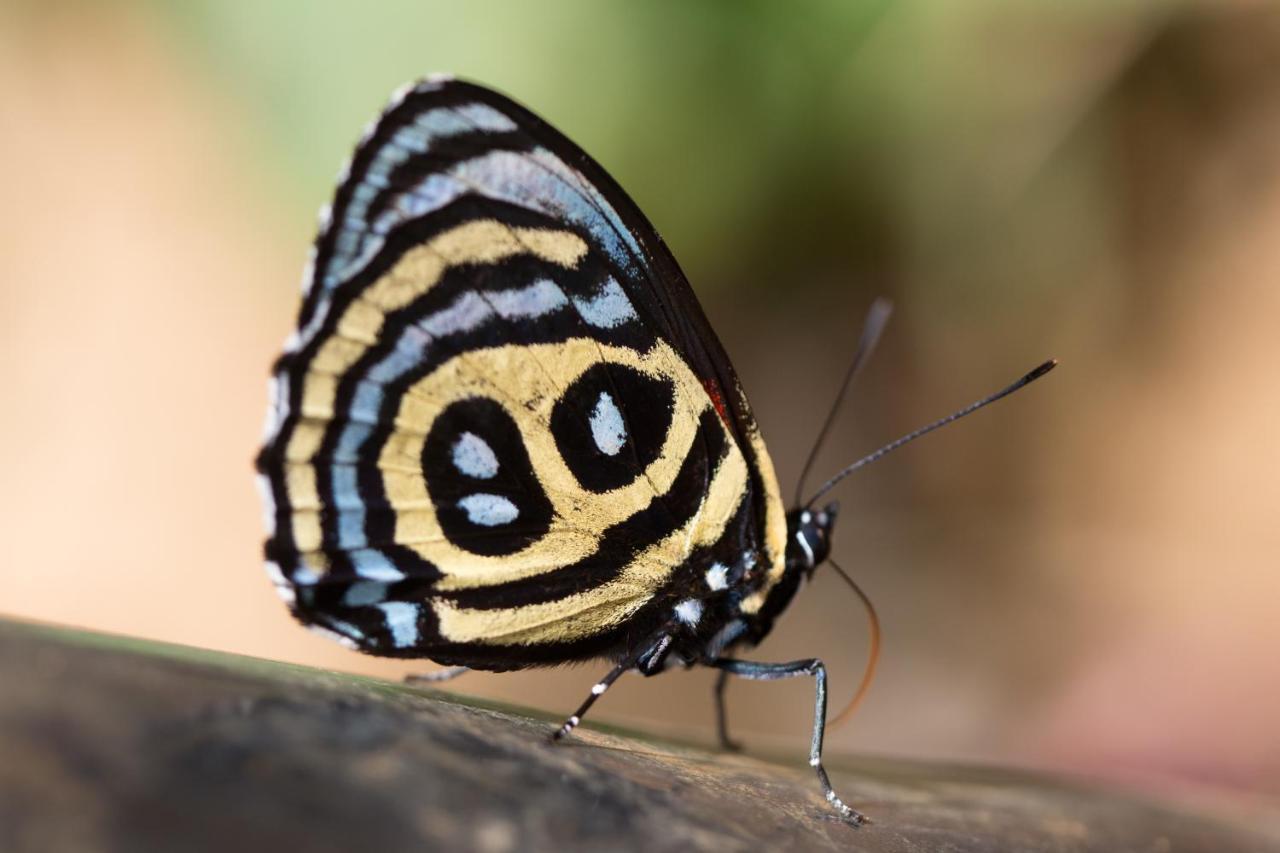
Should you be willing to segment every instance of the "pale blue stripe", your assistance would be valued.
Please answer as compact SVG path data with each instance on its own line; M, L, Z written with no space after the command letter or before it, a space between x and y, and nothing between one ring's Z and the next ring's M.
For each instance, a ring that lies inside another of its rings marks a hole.
M332 511L338 513L340 519L345 519L350 513L357 513L362 525L365 509L365 505L357 490L356 479L359 468L353 465L335 465L330 467L334 489ZM365 543L361 542L350 547L363 547Z
M335 507L338 511L338 546L344 550L362 548L368 545L364 530L364 524L366 516L363 503L360 499L356 481L356 469L351 467L332 467L331 472L335 502Z
M382 386L378 383L361 379L358 383L349 411L350 417L369 424L376 424L380 415L380 410L383 397Z
M585 322L599 328L612 329L638 318L634 307L617 281L610 276L596 294L588 298L574 297L573 304Z
M383 601L386 596L388 587L386 583L374 581L359 581L352 584L345 593L342 600L343 605L347 607L360 607Z
M380 147L354 189L341 223L335 223L338 229L334 253L324 280L327 289L344 279L354 256L359 254L362 258L370 254L362 242L366 225L365 216L378 187L385 187L392 172L412 157L428 152L434 141L474 131L507 132L515 130L516 126L507 116L489 106L479 103L430 110L417 116L412 124L399 128L387 143ZM435 209L441 205L438 199L428 204L427 210Z
M410 647L417 643L419 634L417 623L419 612L418 605L407 602L386 602L376 606L384 612L387 629L391 635L394 646L398 648Z
M369 424L357 423L348 423L344 427L333 457L333 462L353 464L360 461L360 450L372 432L372 428Z
M402 580L407 576L402 571L394 566L382 552L371 548L364 548L352 552L348 555L352 562L356 573L361 577L371 580L390 582Z

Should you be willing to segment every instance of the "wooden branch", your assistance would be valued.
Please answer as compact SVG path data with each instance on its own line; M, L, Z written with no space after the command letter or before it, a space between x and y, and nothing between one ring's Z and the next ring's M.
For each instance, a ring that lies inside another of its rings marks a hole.
M319 851L711 850L1016 851L1258 851L1280 849L1275 838L1223 819L1190 815L1115 793L1007 771L931 767L890 761L832 760L836 787L877 822L858 830L831 819L808 767L775 764L586 728L575 741L553 745L547 740L553 721L541 716L387 682L166 645L0 621L0 851L214 851L288 853Z

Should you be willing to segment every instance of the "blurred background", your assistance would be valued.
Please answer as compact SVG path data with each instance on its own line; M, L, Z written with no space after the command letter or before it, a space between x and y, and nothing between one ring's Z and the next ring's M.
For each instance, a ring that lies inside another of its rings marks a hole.
M864 2L542 3L60 2L0 2L0 533L0 613L396 678L415 666L357 656L294 625L260 569L261 525L251 469L265 409L266 371L292 325L315 215L359 132L401 82L446 70L504 90L551 120L603 163L647 211L689 274L746 382L787 494L836 387L871 298L891 295L898 312L815 471L818 476L1056 356L1063 366L1043 382L862 472L837 490L843 506L835 553L879 605L886 635L880 678L862 712L829 740L831 750L1048 767L1196 797L1219 791L1262 801L1280 795L1280 351L1280 7L1264 2L970 0L967 4ZM835 577L819 572L759 654L765 660L821 655L833 670L834 704L852 692L867 652L862 612ZM711 740L710 674L694 672L627 680L600 705L598 718ZM810 683L731 686L732 727L751 744L801 753L809 735ZM598 674L596 668L467 677L453 689L568 713Z

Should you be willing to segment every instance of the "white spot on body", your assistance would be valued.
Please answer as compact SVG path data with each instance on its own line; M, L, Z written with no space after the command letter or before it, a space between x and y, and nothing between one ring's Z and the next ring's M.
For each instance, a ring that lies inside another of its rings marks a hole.
M722 563L716 562L707 571L705 576L707 587L713 591L718 591L726 589L728 585L728 568Z
M797 541L801 548L805 553L808 563L812 566L814 563L814 553L810 544L804 535L803 530L797 530L795 536Z
M465 511L471 523L483 526L492 527L513 522L519 515L519 510L510 500L502 496L484 493L478 493L464 496L457 504Z
M496 455L488 443L472 432L463 432L454 444L452 450L452 460L455 467L464 475L480 479L489 479L496 476L499 467Z
M688 599L679 603L674 609L675 614L678 619L685 624L691 627L695 627L701 619L703 609L701 601L693 599Z
M379 609L384 612L387 629L391 633L393 644L398 648L404 648L412 646L417 642L419 633L417 624L419 613L418 605L406 602L386 602L378 605Z
M595 444L601 452L609 456L618 455L625 443L627 437L622 415L609 392L601 392L590 416L590 426Z

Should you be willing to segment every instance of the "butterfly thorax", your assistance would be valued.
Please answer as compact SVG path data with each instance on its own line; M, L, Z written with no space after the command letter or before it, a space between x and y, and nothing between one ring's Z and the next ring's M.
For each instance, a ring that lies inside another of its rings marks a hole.
M769 634L777 617L792 601L802 581L808 579L829 554L832 530L838 507L833 503L819 512L800 508L787 513L787 542L783 575L770 585L760 570L761 557L753 553L746 553L728 573L725 594L701 601L678 602L673 610L677 618L672 642L640 665L641 671L651 675L677 664L687 666L709 663L734 648L756 646ZM756 610L744 609L744 604L760 593L762 585L767 585L763 606ZM714 565L706 570L713 575L721 570Z

